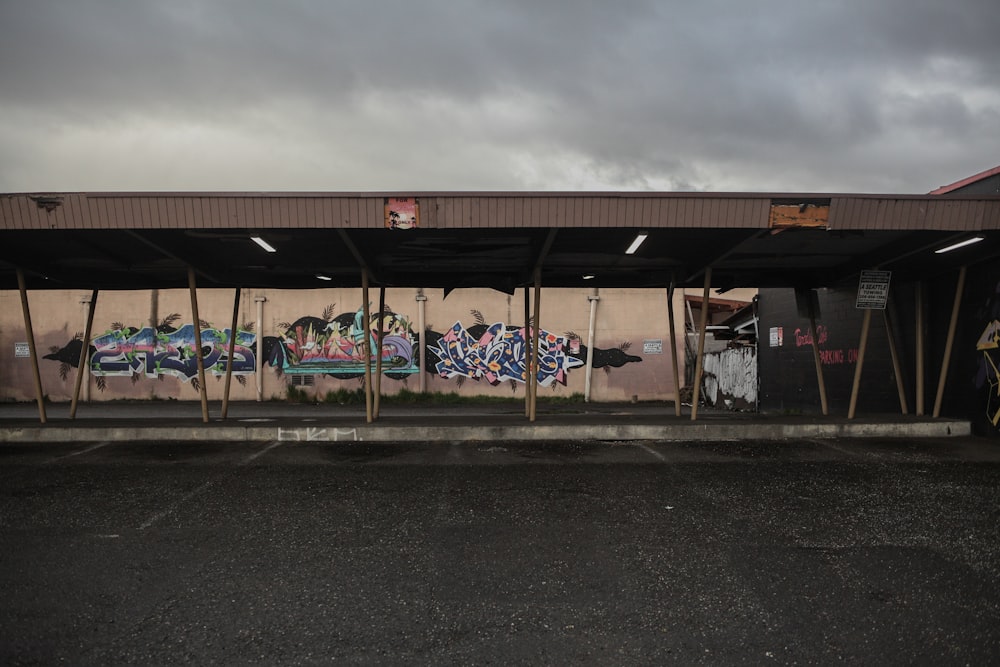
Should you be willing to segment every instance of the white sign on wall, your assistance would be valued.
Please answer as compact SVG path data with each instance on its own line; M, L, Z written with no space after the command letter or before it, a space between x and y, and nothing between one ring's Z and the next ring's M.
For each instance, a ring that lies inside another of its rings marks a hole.
M30 358L30 350L28 342L14 342L14 354L15 358Z
M644 354L663 354L663 348L662 339L643 340L643 350Z
M771 327L769 333L770 347L781 347L783 344L783 327Z
M863 270L860 277L856 305L857 309L885 309L888 297L891 272L887 271Z

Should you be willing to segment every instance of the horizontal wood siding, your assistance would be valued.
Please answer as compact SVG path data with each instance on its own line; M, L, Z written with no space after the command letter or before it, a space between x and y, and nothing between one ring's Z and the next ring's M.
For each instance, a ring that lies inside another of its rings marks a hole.
M0 229L104 229L333 228L378 229L384 227L383 195L159 194L75 194L56 195L63 203L48 212L28 195L0 195ZM601 227L624 228L767 228L772 197L768 195L732 195L579 193L419 194L422 228L580 228ZM1000 198L835 196L831 198L829 224L832 229L973 231L1000 229Z
M1000 200L953 199L942 197L907 199L846 197L833 199L831 203L830 224L831 229L876 230L894 230L899 231L918 230L951 231L958 232L984 230L994 230L1000 228Z

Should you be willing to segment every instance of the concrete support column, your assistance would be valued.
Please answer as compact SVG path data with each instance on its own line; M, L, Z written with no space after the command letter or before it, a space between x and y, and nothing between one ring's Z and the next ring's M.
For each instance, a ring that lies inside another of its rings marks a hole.
M263 310L263 305L267 298L262 296L258 296L254 298L256 306L256 340L255 371L256 397L257 402L263 402L263 359L264 355Z
M426 393L427 383L425 364L426 350L426 322L425 306L427 299L421 287L417 292L415 299L418 305L419 352L419 391L421 394Z
M669 337L671 350L672 370L675 392L674 406L675 404L675 416L680 417L682 413L680 392L681 388L680 381L678 358L676 342L676 329L674 303L675 290L676 286L673 279L667 291L668 301Z
M525 416L530 419L531 415L531 353L533 336L530 321L530 287L525 286L524 291L524 361L525 375L524 379L525 385Z
M383 369L382 354L382 350L384 335L385 290L384 286L380 286L379 291L378 327L376 337L376 371L374 381L374 394L373 415L375 420L379 418L380 408L382 371Z
M372 423L374 418L373 408L370 328L369 287L368 269L362 269L362 298L363 302L362 309L363 315L362 334L362 353L365 359L365 379L366 423Z
M590 312L587 343L588 347L586 362L585 385L585 402L590 402L591 394L593 363L593 357L595 344L596 326L596 317L597 307L600 297L597 288L594 288L592 295L587 297L590 304Z

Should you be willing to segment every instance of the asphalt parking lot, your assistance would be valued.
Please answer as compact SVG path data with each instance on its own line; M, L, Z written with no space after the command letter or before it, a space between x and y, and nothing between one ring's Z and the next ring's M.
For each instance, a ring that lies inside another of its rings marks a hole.
M755 442L643 443L233 443L96 442L0 445L0 660L5 664L310 664L336 662L398 664L691 664L995 664L1000 658L1000 447L994 439L951 438L939 440L816 440Z

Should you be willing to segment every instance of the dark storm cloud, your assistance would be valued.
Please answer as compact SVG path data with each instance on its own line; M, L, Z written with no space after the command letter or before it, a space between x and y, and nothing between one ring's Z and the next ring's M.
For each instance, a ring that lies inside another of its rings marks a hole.
M46 2L3 4L4 41L0 42L0 150L19 159L0 168L1 189L166 188L254 187L343 189L422 188L670 188L924 191L1000 162L1000 46L1000 14L988 0L840 2L625 2L248 2ZM141 136L148 161L128 150ZM178 159L191 162L183 172L164 166ZM136 169L145 169L151 183L136 183Z

